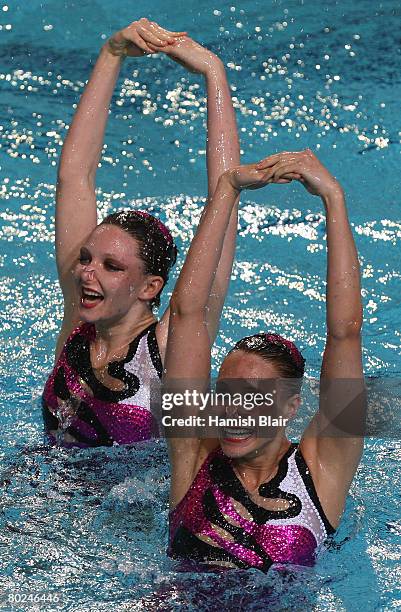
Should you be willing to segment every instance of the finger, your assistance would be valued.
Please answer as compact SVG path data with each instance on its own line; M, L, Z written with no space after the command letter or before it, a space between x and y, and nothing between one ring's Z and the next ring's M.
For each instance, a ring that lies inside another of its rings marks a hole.
M259 169L270 167L282 160L291 157L295 159L297 154L296 152L283 152L276 154L274 154L260 161L256 164L256 168Z
M277 182L281 179L287 176L288 176L289 171L288 166L287 168L283 168L275 171L272 176L272 182L276 183Z
M255 167L259 170L261 170L272 166L278 162L281 154L274 154L256 163Z
M169 44L173 44L177 41L177 37L175 37L162 28L156 24L152 22L149 27L150 27L155 36L157 36L161 41L165 41Z
M178 32L166 30L169 34L174 36L177 37L184 36L188 36L188 33L186 31L180 32Z
M158 28L166 33L170 35L178 36L185 35L188 33L186 32L172 32L161 27L159 24L144 17L142 17L137 21L133 22L132 26L133 25L137 27L139 26L146 27L150 26L154 26Z
M301 170L302 168L302 161L300 158L289 157L279 160L275 165L271 167L273 173L284 168L289 168L288 172L294 172L294 170L290 170L290 168L299 168L295 172L302 174Z
M154 54L166 51L167 47L161 47L153 45L151 44L153 43L148 42L147 45L150 50L150 54Z
M187 34L186 32L172 32L168 30L163 28L156 23L151 21L151 25L154 31L161 37L175 40L178 38Z
M165 45L166 46L157 46L153 44L149 42L148 41L147 46L152 49L152 54L162 53L167 55L168 56L172 56L175 62L182 63L182 65L186 67L184 63L180 62L179 60L174 57L174 50L176 46L174 43Z
M267 183L272 181L272 177L273 173L271 168L268 168L265 170L256 169L254 165L249 169L251 170L251 174L254 175L256 180L267 184Z
M285 162L293 162L298 158L294 154L289 152L284 152L286 153L281 153L270 157L263 160L255 166L259 169L263 169L268 167L272 167L280 163Z
M164 46L167 44L167 40L162 39L158 35L154 34L152 30L150 25L140 25L137 29L138 34L143 38L146 43L150 42L154 45L159 46Z
M300 174L298 173L287 173L289 174L282 175L282 179L283 178L290 180L299 180L302 178Z
M178 37L182 36L186 36L189 34L185 31L180 32L172 31L164 28L160 28L167 34L171 36ZM154 24L157 25L159 28L162 27L157 24ZM153 23L155 23L154 21Z
M299 165L296 161L295 163L291 163L281 162L274 167L274 171L272 177L272 181L276 182L281 178L286 175L291 174L297 174L301 176Z
M291 173L281 176L283 177L279 179L278 178L277 183L281 184L282 183L289 183L293 181L294 180L298 180L300 179L300 175L296 173Z
M153 53L162 53L172 57L177 63L181 63L184 67L186 67L184 63L179 60L175 57L174 53L176 46L175 44L168 44L162 47L157 47L153 45L151 44L153 43L147 43L148 45L149 46L153 48Z
M147 53L154 53L154 52L142 38L137 32L134 32L130 33L130 40L141 50L146 54Z
M157 28L170 35L178 36L187 35L187 31L171 31L161 26L157 22L148 20L143 18L140 21L144 24L149 24Z

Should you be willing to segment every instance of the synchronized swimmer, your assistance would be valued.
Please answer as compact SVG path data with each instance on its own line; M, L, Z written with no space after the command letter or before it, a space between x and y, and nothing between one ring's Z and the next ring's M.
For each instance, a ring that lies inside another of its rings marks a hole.
M343 191L340 185L310 150L299 152L285 152L270 156L258 163L229 170L221 175L215 192L207 204L170 301L174 324L169 330L164 381L166 392L178 381L197 381L199 388L208 388L211 363L211 346L204 323L207 302L233 206L243 189L258 189L268 185L298 181L313 195L320 197L325 208L328 252L326 309L327 317L327 337L321 370L319 410L304 432L298 444L287 439L285 425L295 417L301 401L300 394L305 362L297 347L289 340L274 332L260 333L239 340L224 359L218 377L218 384L226 386L232 383L270 380L280 388L280 380L285 382L276 400L276 410L284 419L278 426L263 429L261 433L253 426L242 428L225 424L215 438L202 438L189 428L181 435L167 436L171 466L169 555L177 559L226 568L257 568L265 572L275 563L313 564L319 547L338 527L348 491L362 454L365 403L361 356L362 308L358 257L348 220ZM227 417L239 416L242 409L227 405ZM360 426L349 430L347 423L357 413ZM350 383L339 389L337 379L347 379ZM267 407L263 416L268 417L272 408Z
M365 406L361 353L362 309L358 258L347 215L344 194L340 185L311 150L273 154L253 165L240 165L238 136L230 92L221 59L189 38L186 32L172 32L142 18L117 33L103 46L64 143L58 174L56 214L56 252L59 277L64 297L64 319L57 345L55 365L43 393L43 415L49 439L68 446L95 446L132 443L158 435L157 423L150 410L150 382L162 378L167 392L173 380L198 380L207 388L210 379L211 353L231 275L237 230L240 191L299 181L311 195L320 197L325 209L328 253L326 303L327 335L321 370L319 408L297 444L287 439L285 426L295 417L300 404L305 361L295 344L273 331L260 332L237 341L225 358L219 371L219 383L246 380L292 381L275 399L276 411L270 409L267 400L259 407L257 416L244 413L242 408L227 406L223 415L207 415L200 406L189 418L164 413L162 427L187 427L187 436L167 436L171 466L169 555L177 559L226 568L257 568L266 572L274 562L313 565L318 548L339 525L346 498L363 450L362 426L347 432L344 424L358 406L362 424ZM110 102L123 57L136 57L157 52L165 53L191 71L205 76L208 104L207 143L208 199L167 310L158 322L153 312L178 253L171 233L163 223L145 211L126 210L112 213L98 225L95 194L95 175L102 147ZM216 436L202 439L195 432L204 424L216 427ZM335 381L346 378L351 381L342 396ZM340 436L328 433L334 421Z
M209 193L213 194L220 173L239 163L239 147L234 112L224 67L217 56L194 41L184 32L171 32L143 18L113 35L103 47L76 111L63 147L58 172L56 211L56 257L60 283L64 298L64 318L56 349L56 363L43 392L43 416L49 439L67 446L93 447L105 445L126 444L148 439L158 433L157 424L150 410L150 384L161 378L170 316L169 307L158 321L153 311L159 304L161 292L176 258L177 250L170 232L162 222L145 211L125 210L110 214L98 225L95 192L95 176L101 153L109 106L122 61L127 56L137 58L157 52L165 53L190 71L200 73L205 79L207 94L207 164ZM214 340L229 281L235 243L237 211L234 206L209 302L207 324L211 342Z

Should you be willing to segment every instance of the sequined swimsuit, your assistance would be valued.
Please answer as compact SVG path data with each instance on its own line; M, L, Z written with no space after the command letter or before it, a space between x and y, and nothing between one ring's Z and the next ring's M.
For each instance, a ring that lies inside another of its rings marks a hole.
M63 444L67 446L89 447L118 444L127 444L151 438L158 432L156 422L150 411L150 401L151 383L159 380L162 373L162 365L155 333L156 323L153 323L130 343L126 357L108 364L107 371L110 376L123 382L122 390L113 390L106 386L96 377L91 365L90 352L90 343L95 337L95 327L91 324L84 324L74 330L66 341L62 352L45 386L42 399L43 416L46 430L52 442L56 442L50 431L62 430L70 434L78 442Z
M275 501L273 505L281 502L281 509L266 509L254 503L233 470L231 462L220 449L209 454L184 498L170 513L170 526L169 553L172 557L189 559L193 561L229 567L246 568L257 568L266 572L273 563L288 563L302 565L313 565L317 548L334 530L327 519L320 504L309 470L297 444L292 444L279 463L277 475L259 487L259 496Z

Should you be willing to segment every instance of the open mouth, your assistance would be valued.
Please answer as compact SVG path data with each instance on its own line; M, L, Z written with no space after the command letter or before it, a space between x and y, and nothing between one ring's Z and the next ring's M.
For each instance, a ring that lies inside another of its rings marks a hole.
M104 299L103 295L96 291L82 287L81 296L81 305L85 308L93 308L103 301Z
M223 428L221 437L226 441L238 443L247 440L253 436L254 430L249 429L237 428Z

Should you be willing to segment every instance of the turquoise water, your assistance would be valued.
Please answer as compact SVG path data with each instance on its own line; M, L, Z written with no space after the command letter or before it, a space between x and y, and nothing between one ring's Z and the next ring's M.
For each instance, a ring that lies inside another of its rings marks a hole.
M184 29L220 54L226 65L236 106L244 161L253 161L276 151L311 147L344 185L362 267L364 307L364 366L368 377L381 379L400 376L400 175L400 7L398 1L323 2L319 4L297 1L218 3L154 3L150 14L148 3L121 1L117 10L107 2L5 2L0 3L0 186L1 359L1 528L0 532L2 609L11 609L6 596L18 592L59 594L64 610L217 610L387 610L401 608L400 563L399 440L369 438L338 535L313 569L274 570L266 577L254 572L231 572L220 575L181 575L165 556L168 482L167 456L164 441L124 448L67 451L47 448L43 441L39 396L51 363L62 311L53 250L55 180L58 157L72 113L103 37L143 14L171 28ZM127 61L116 89L98 181L98 200L101 213L129 204L155 212L168 224L180 245L179 269L203 204L206 187L205 158L205 97L201 80L164 57ZM297 184L248 193L243 196L237 259L215 352L216 368L232 342L251 331L273 329L297 341L307 360L307 376L317 376L324 343L324 292L325 258L324 222L321 205Z

